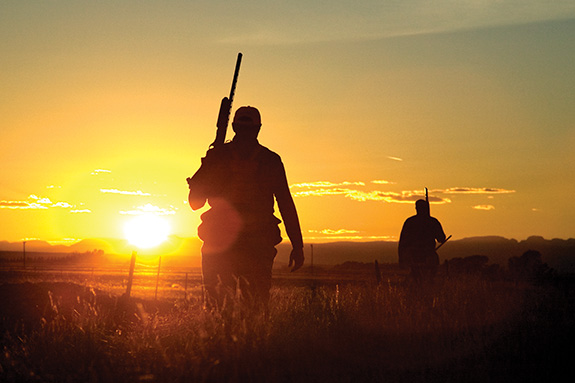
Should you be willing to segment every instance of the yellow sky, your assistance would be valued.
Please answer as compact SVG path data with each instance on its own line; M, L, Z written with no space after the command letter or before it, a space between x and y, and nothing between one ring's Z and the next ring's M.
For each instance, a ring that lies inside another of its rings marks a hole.
M521 240L531 235L566 238L574 236L575 208L574 198L575 90L575 7L572 2L498 1L426 2L414 0L400 3L383 1L331 2L329 6L306 2L168 2L10 1L0 3L0 240L17 241L30 237L51 241L100 237L122 237L124 223L136 214L160 214L170 222L174 235L194 237L200 216L188 208L186 178L194 173L213 138L220 99L228 94L237 51L244 54L234 106L251 105L260 108L263 126L259 141L283 157L307 242L340 239L397 239L403 220L414 213L413 203L427 186L432 197L432 213L455 238L492 234Z

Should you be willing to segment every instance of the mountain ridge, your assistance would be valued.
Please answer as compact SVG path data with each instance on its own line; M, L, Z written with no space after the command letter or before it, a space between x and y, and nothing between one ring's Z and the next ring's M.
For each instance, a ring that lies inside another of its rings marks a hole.
M509 258L519 256L529 250L536 250L542 254L542 258L550 267L575 273L575 239L546 239L540 236L533 236L520 241L499 236L476 236L448 241L438 252L441 262L448 259L478 255L486 255L490 262L506 266ZM85 239L70 245L52 245L46 241L32 240L26 242L26 252L59 253L83 253L101 249L105 254L129 254L135 250L140 254L159 254L171 257L199 257L201 252L201 241L196 237L186 238L171 235L166 243L155 249L134 249L126 240L99 238ZM365 242L343 241L305 244L306 264L310 264L313 258L314 264L334 265L343 263L347 261L364 262L397 263L397 241L369 241ZM288 241L284 241L277 246L278 252L275 262L288 263L291 246ZM9 252L23 252L23 242L0 241L0 251Z

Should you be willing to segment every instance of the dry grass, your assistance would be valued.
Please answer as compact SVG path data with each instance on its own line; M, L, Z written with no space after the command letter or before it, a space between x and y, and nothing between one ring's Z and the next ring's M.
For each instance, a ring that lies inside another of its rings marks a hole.
M376 285L362 281L299 286L283 283L273 288L269 313L247 313L237 306L226 315L204 311L197 291L184 299L155 304L149 300L134 300L128 305L121 305L117 298L93 289L92 298L79 292L70 304L53 292L49 309L36 325L4 317L1 323L2 354L0 358L0 380L4 382L38 381L53 382L75 381L90 382L189 382L348 382L369 381L384 382L451 381L534 381L547 374L555 376L568 370L573 353L573 295L570 289L486 281L474 276L441 281L423 290L396 283Z

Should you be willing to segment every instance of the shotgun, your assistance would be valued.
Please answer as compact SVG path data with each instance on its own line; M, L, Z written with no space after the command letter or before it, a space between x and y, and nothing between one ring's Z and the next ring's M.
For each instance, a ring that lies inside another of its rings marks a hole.
M242 53L238 53L235 68L231 89L229 97L224 97L221 102L216 126L217 126L216 136L214 142L209 146L212 148L220 146L224 144L228 126L230 114L234 96L241 63L242 57Z
M435 249L435 251L436 251L448 241L452 236L453 235L449 235L445 240L445 241L439 244Z
M448 241L452 236L453 235L449 235L445 240L445 241L439 244L435 249L435 251L436 251ZM429 202L428 189L429 188L425 187L425 199L428 205L428 209L430 207Z

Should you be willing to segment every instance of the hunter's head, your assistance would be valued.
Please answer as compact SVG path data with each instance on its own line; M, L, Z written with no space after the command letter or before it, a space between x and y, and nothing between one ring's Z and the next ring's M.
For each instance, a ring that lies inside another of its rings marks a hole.
M420 215L429 216L430 214L429 204L426 200L420 199L418 200L417 200L415 205L417 214Z
M256 139L259 133L261 125L261 117L259 112L256 108L249 106L243 106L238 109L235 114L233 119L232 126L237 138L242 139Z

